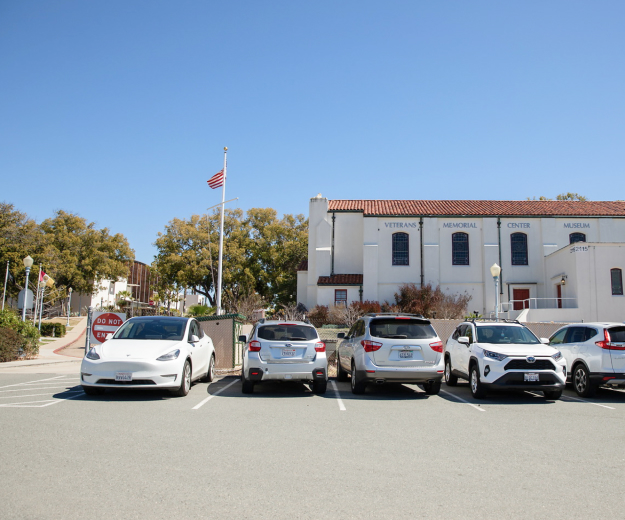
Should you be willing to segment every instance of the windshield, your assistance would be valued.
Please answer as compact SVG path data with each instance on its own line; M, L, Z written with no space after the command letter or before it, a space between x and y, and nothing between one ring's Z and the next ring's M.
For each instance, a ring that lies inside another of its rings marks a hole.
M437 335L434 329L430 323L426 321L422 321L414 319L405 319L390 318L386 319L380 319L372 320L369 327L371 336L382 338L409 339L428 339L435 338Z
M182 340L184 335L187 319L177 318L155 317L146 317L142 318L134 318L125 322L114 335L112 339L137 339L160 340Z
M315 328L313 327L302 325L292 325L284 324L282 325L268 325L260 327L258 331L258 338L266 340L289 341L305 341L319 339Z
M527 328L520 326L477 326L477 340L479 343L502 344L539 344L540 342L536 336Z

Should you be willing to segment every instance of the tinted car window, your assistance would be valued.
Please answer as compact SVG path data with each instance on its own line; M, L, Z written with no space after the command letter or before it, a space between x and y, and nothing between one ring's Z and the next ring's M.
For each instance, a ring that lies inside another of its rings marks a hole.
M569 330L565 328L557 332L550 339L550 345L562 344L564 343L564 339L568 331Z
M571 327L568 329L568 333L565 339L565 343L581 343L585 341L586 327Z
M474 342L473 333L473 331L471 325L466 325L465 332L464 330L464 335L469 338L469 342L472 343Z
M407 319L399 319L390 318L386 319L380 319L372 320L369 327L370 331L372 337L406 339L424 339L436 337L436 332L430 323L419 320Z
M452 339L457 340L460 336L460 331L461 327L457 327L452 335Z
M608 328L609 335L610 333L610 338L611 342L620 343L621 343L625 342L625 327L613 327L609 329Z
M540 342L536 336L527 328L519 326L482 326L478 328L478 340L480 343L501 344L539 344Z
M115 334L113 339L138 339L161 340L182 340L184 335L187 319L147 317L142 318L134 318L125 322Z
M598 332L596 329L588 327L588 328L585 329L585 332L584 341L587 341L596 336Z
M317 339L318 337L316 330L312 327L303 325L266 325L258 328L258 337L265 340L290 341L304 341Z

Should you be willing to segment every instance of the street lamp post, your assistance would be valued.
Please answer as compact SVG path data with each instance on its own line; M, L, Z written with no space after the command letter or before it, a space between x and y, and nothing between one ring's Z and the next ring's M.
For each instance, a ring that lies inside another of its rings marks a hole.
M67 318L67 322L66 327L69 327L70 322L71 306L71 301L72 289L73 288L69 287L68 292L68 305Z
M495 308L495 316L498 321L499 317L499 279L501 271L501 268L496 262L490 269L491 274L493 277L495 284L496 291Z
M23 264L26 270L26 282L24 295L23 306L22 321L25 321L26 310L26 306L28 301L28 285L29 275L31 268L33 264L33 259L29 256L23 259Z

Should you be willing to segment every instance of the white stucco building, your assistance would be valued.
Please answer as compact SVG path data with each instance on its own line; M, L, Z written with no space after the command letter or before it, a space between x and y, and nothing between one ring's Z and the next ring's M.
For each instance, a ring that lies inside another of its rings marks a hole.
M530 321L625 320L622 272L625 267L625 202L533 201L328 200L319 195L310 200L308 261L302 263L298 272L298 301L309 307L361 300L394 302L394 295L401 284L408 283L440 285L446 293L468 293L472 298L468 308L486 315L494 310L496 291L489 267L496 263L502 267L500 290L501 309L511 317L519 316Z

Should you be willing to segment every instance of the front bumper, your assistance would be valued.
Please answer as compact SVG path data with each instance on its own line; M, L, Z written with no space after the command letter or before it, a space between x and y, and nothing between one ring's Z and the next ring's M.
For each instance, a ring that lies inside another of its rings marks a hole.
M160 388L173 389L179 387L182 372L183 360L176 360L160 362L116 360L90 360L84 358L81 365L81 385L105 388ZM130 372L132 376L132 381L115 381L116 372Z
M493 389L520 389L527 390L531 389L536 390L558 390L563 389L565 385L563 378L553 371L547 372L537 372L539 377L539 381L524 381L524 376L525 372L509 372L491 383L483 382L484 385Z
M249 353L244 363L247 379L255 381L278 380L310 381L322 379L327 380L327 358L325 353L317 353L315 360L292 363L271 363L264 361L255 353ZM318 375L319 371L323 375Z
M420 384L435 381L442 380L444 371L444 360L442 356L437 364L408 367L392 367L375 365L369 356L363 356L363 361L364 369L357 363L356 368L357 376L360 380L373 381L380 383L388 382L393 383Z

